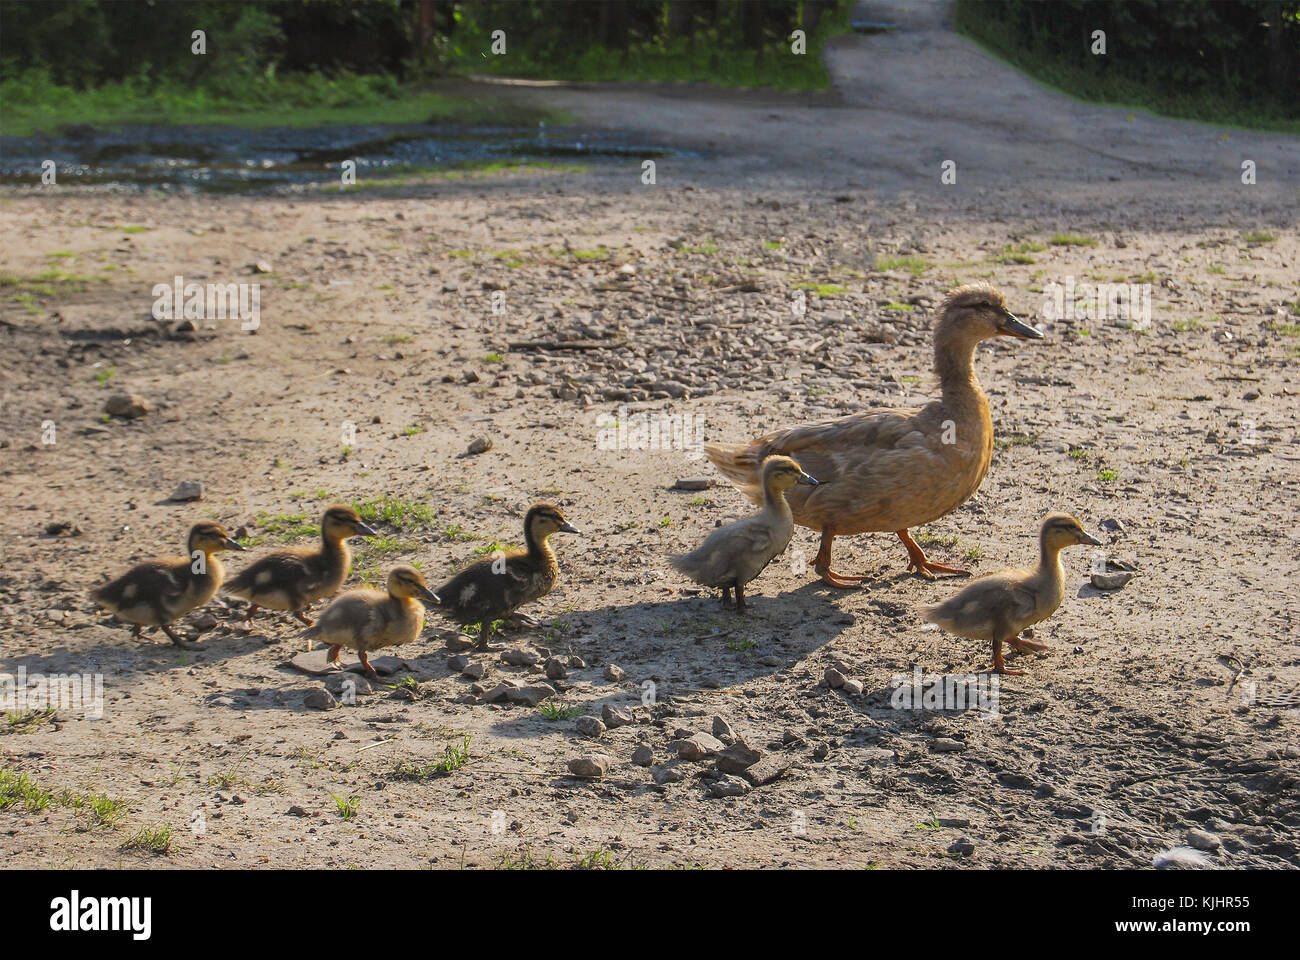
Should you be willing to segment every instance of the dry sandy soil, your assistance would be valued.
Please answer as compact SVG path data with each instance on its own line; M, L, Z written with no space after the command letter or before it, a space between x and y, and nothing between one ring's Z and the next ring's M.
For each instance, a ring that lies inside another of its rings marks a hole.
M106 704L98 721L71 710L0 724L0 765L55 793L45 809L0 809L0 847L6 865L244 867L572 865L1149 867L1160 852L1195 841L1218 866L1276 868L1300 865L1298 562L1297 152L1294 139L1223 131L1073 104L1014 75L944 30L941 13L923 9L895 34L842 41L831 55L839 92L827 98L622 89L525 89L599 125L699 152L659 164L657 185L642 186L637 166L288 198L12 191L2 198L4 275L31 278L51 264L103 280L0 304L4 404L0 414L0 673L102 673ZM970 503L923 531L933 556L985 572L1029 561L1042 514L1068 508L1141 573L1117 594L1090 588L1086 550L1067 553L1067 600L1039 632L1051 652L1012 658L1027 673L1002 680L997 714L891 708L896 674L975 672L989 661L986 648L920 627L919 608L956 588L903 575L905 553L892 535L838 540L837 569L873 574L864 590L830 591L797 565L815 551L815 533L798 529L790 556L756 580L744 619L691 591L663 560L749 508L731 487L673 492L675 479L715 474L686 450L600 450L597 425L625 403L699 419L706 439L742 439L776 427L929 398L931 308L957 282L994 282L1047 340L989 344L976 359L1000 440L988 478ZM565 707L598 716L606 704L634 710L634 722L589 739L535 707L485 702L448 664L450 632L435 618L386 685L328 711L303 704L323 681L292 668L300 627L215 604L183 624L204 650L188 654L155 635L139 642L88 602L88 589L135 560L177 550L189 525L210 516L271 546L285 517L315 518L332 499L424 506L358 553L357 574L417 559L433 581L496 541L518 543L521 512L539 497L556 501L585 535L556 538L563 579L531 612L544 625L507 634L507 648L579 658L561 681L484 654L482 684L550 682ZM255 335L222 320L181 336L150 316L153 284L186 280L261 282L263 318ZM712 798L715 763L674 758L668 744L718 717L785 773L736 797ZM1044 317L1042 286L1067 279L1152 283L1151 326ZM105 398L122 389L147 397L155 409L140 420L102 419ZM406 764L429 764L469 736L470 760L450 774L411 779ZM570 777L567 762L599 751L612 761L602 781ZM166 855L127 841L163 824L176 830ZM183 479L206 485L199 503L165 501ZM860 695L825 686L830 665L864 684ZM594 341L585 351L510 347L523 341ZM790 305L800 283L818 284L802 317ZM1240 185L1240 159L1258 161L1260 185ZM124 799L125 812L95 814L93 796ZM958 161L958 185L938 183L944 158ZM488 453L463 455L475 435L495 440ZM630 761L639 744L654 752L650 768ZM330 794L358 800L347 820ZM345 456L341 424L358 425ZM1096 245L1050 243L1072 233Z

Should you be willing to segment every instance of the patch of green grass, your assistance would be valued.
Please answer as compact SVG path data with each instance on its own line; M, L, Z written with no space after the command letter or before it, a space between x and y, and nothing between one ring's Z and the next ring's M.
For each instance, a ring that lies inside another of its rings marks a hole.
M504 357L499 353L494 353L487 353L483 358L483 362L488 363L503 363Z
M913 256L906 257L885 257L877 259L875 266L876 270L882 272L898 270L903 270L915 277L921 276L929 269L930 265L924 258Z
M20 803L27 812L36 812L46 808L52 800L51 792L40 788L27 774L4 767L0 769L0 809L4 809Z
M558 868L551 854L547 854L545 859L541 860L534 856L530 845L525 844L516 853L502 852L498 855L497 868L503 870L553 870Z
M1248 244L1264 244L1276 242L1277 236L1269 232L1257 231L1251 231L1243 234L1243 240Z
M1206 326L1202 321L1197 318L1189 318L1191 319L1175 321L1171 327L1178 332L1187 332L1193 330L1202 329Z
M112 827L117 825L128 810L128 804L124 799L111 797L105 794L92 794L84 796L84 801L89 807L92 818L93 826Z
M678 252L689 254L710 256L715 255L720 252L720 248L715 242L707 241L703 243L695 245L681 243L677 244L675 248Z
M553 722L565 720L581 715L585 712L583 709L571 706L554 698L550 698L539 705L538 710L546 720Z
M1096 238L1080 234L1062 234L1058 233L1053 236L1049 242L1055 246L1079 246L1090 247L1097 246L1099 242Z
M467 734L460 745L451 744L446 747L441 755L432 761L423 763L407 761L397 763L394 769L394 775L401 779L422 781L435 777L447 775L459 769L469 762L471 737Z
M901 311L911 312L915 310L915 306L914 305L891 302L885 305L884 310Z
M404 334L386 335L381 342L389 346L394 346L409 343L413 341L413 336Z
M847 288L839 284L808 282L804 282L797 285L796 289L805 289L811 291L820 297L826 297L847 292Z
M436 516L434 509L424 504L392 496L384 496L356 502L352 506L367 523L382 522L401 529L416 528L425 528L433 526Z
M57 709L50 707L40 709L28 708L6 714L6 719L11 733L26 734L34 733L55 715Z
M122 849L142 849L157 855L165 855L169 853L174 835L174 829L168 825L156 825L149 828L143 827L122 844Z
M1156 284L1159 280L1158 275L1152 271L1148 271L1143 273L1130 276L1127 279L1129 283L1142 284Z
M447 524L444 528L444 534L449 541L471 541L479 539L478 535L466 531L462 525L458 523Z
M763 249L771 251L778 250L783 247L782 241L768 240L763 240L762 245Z
M994 443L995 449L1004 449L1015 446L1030 446L1035 445L1038 441L1038 435L1016 432L1003 437L995 438Z
M1018 244L1007 244L989 259L993 262L1003 264L1031 264L1036 261L1030 254L1046 249L1046 244L1030 241L1026 241Z
M254 524L263 534L273 537L282 544L303 538L318 536L320 532L319 526L311 522L307 514L283 514L275 515L260 513L255 519Z
M1097 479L1102 482L1116 482L1119 478L1119 472L1112 468L1103 466L1097 470Z
M346 798L331 792L329 794L336 803L336 809L340 816L346 821L350 821L356 817L360 803L360 798L354 796Z

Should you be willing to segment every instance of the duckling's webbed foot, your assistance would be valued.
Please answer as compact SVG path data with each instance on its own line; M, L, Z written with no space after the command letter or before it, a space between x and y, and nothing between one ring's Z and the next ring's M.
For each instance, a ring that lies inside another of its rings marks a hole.
M857 588L864 581L869 579L865 576L843 575L833 572L830 568L832 546L835 534L830 529L823 529L820 546L814 562L814 569L824 583L830 586L842 589L848 589Z
M539 627L541 622L529 615L516 612L510 615L509 620L520 626L535 627Z
M736 606L736 613L743 614L747 611L742 586L738 582L735 586Z
M723 607L727 609L733 608L735 604L733 598L732 599L731 587L723 587L721 590L721 595L720 600Z
M1017 670L1013 670L1006 667L1002 653L1002 640L995 640L993 644L994 649L993 660L993 664L986 669L991 670L996 673L1006 675L1023 675L1025 671Z
M374 680L380 680L379 675L369 662L367 653L362 649L358 654L360 662L367 677Z
M253 619L255 614L259 608L258 604L254 603L250 603L245 615L244 624L245 628L251 628Z
M1016 635L1004 641L1018 652L1026 652L1043 651L1049 649L1049 645L1021 638Z
M315 625L313 620L306 616L302 610L293 610L293 616L308 627L312 627Z
M970 576L970 571L963 568L958 568L936 563L928 560L920 546L913 540L906 529L895 531L909 553L909 561L907 570L916 572L926 579L933 579L936 574L946 574L966 576Z
M331 666L338 669L342 668L339 657L342 646L341 644L335 644L328 648L326 660L326 665Z
M198 650L203 649L197 644L183 638L173 631L169 625L164 624L160 627L172 641L174 644L183 649L190 650Z

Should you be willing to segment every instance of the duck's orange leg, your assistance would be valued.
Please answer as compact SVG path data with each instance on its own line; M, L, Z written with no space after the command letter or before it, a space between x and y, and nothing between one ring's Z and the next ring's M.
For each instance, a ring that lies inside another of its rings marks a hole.
M293 616L302 623L309 627L314 626L314 621L305 615L304 611L300 610L293 611Z
M863 576L840 575L830 569L832 546L835 534L830 528L823 528L819 549L815 559L814 568L823 582L831 586L844 589L855 588L868 578Z
M1019 652L1040 651L1049 650L1049 645L1021 638L1018 636L1013 636L1004 641Z
M895 532L907 550L909 556L908 571L914 570L926 579L933 579L936 574L950 574L968 576L971 572L963 568L952 567L932 562L928 560L920 546L912 539L907 529L902 529Z
M326 664L337 667L341 669L341 664L339 659L341 648L341 644L335 644L329 646L327 653Z
M367 676L376 680L380 679L378 674L369 662L367 652L359 649L358 654L360 662Z

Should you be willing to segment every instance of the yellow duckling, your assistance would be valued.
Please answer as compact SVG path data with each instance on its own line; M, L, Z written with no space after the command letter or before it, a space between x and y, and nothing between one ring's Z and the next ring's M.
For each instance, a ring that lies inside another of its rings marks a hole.
M119 577L91 592L91 599L121 619L134 624L133 637L142 637L142 625L160 627L177 646L187 649L200 649L196 644L183 639L171 629L171 624L193 610L206 604L214 597L224 578L224 568L215 553L229 549L244 550L221 525L209 521L192 526L187 539L187 557L155 560L138 564Z
M1078 520L1068 514L1057 513L1046 516L1040 531L1040 559L1036 570L1005 570L979 578L948 599L923 611L923 619L961 637L993 642L993 670L999 673L1020 675L1023 671L1006 669L1001 650L1004 641L1020 651L1047 649L1046 645L1018 638L1021 631L1050 617L1060 607L1064 594L1064 573L1059 554L1066 547L1085 544L1100 546L1100 541L1084 532Z
M314 626L304 632L310 646L317 639L329 644L327 662L339 667L339 656L342 646L355 650L367 675L378 677L368 659L369 652L386 647L411 642L419 636L425 621L425 610L418 597L438 604L439 598L427 586L420 572L409 565L398 565L389 572L386 592L363 588L346 591L327 606Z
M717 529L693 552L668 558L673 567L692 580L704 586L721 588L723 606L730 605L730 592L734 587L737 613L746 611L743 586L759 575L774 558L784 552L792 537L795 522L784 493L797 484L817 486L819 481L805 473L794 459L782 456L766 458L762 466L763 507L760 512Z
M510 615L523 604L546 596L558 581L559 567L548 538L556 532L581 533L570 524L558 508L548 503L538 503L529 508L524 521L525 550L495 555L475 563L459 573L437 590L441 603L440 612L460 625L478 624L480 628L479 648L487 648L490 639L491 624Z
M830 421L771 433L745 444L705 444L704 451L711 461L755 503L761 502L760 465L772 454L792 456L821 483L806 490L793 490L787 495L796 523L822 532L814 568L826 584L852 588L866 577L841 575L830 570L833 538L867 532L895 531L909 553L909 568L930 579L936 573L968 574L966 570L930 562L907 529L934 521L960 506L977 490L987 472L992 454L993 430L988 404L972 367L977 344L996 336L1042 339L1043 333L1025 324L1008 311L1002 294L987 284L975 284L955 289L941 305L935 327L935 367L943 395L920 410L878 409Z
M346 540L353 536L377 536L378 532L363 522L354 509L348 506L336 504L326 509L321 520L321 545L318 549L294 548L275 551L257 560L234 577L224 587L222 592L250 601L246 621L250 621L259 607L291 612L295 618L310 627L314 622L303 613L312 604L337 592L346 578L351 566L351 556Z

